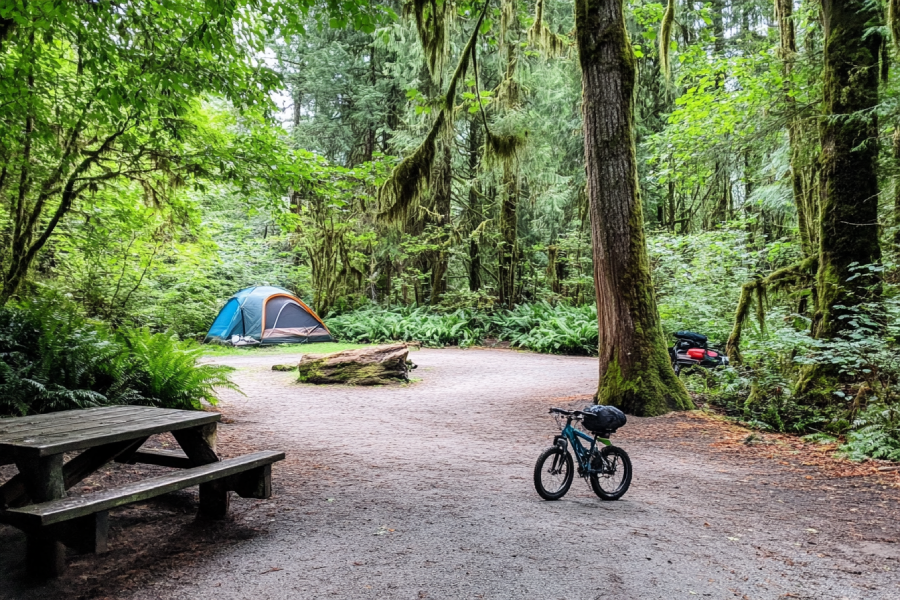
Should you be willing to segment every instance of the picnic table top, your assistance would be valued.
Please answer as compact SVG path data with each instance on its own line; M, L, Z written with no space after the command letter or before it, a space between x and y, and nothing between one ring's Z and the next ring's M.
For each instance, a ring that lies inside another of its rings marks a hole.
M33 416L0 419L0 451L11 451L16 448L35 451L39 456L47 456L182 429L200 426L219 421L222 416L218 413L137 406L112 406L59 412Z

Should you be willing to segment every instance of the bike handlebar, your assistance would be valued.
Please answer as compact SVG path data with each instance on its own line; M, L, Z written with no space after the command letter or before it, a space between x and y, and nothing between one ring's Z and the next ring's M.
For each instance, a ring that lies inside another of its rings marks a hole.
M578 410L570 411L560 408L554 407L549 410L549 414L560 414L566 416L575 417L579 417L583 416L583 412Z

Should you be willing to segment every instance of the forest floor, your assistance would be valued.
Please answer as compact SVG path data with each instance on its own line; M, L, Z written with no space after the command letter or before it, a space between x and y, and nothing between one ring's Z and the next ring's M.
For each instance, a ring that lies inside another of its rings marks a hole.
M187 491L112 512L109 554L70 556L68 573L55 583L32 587L23 578L24 537L15 530L0 526L0 598L216 598L398 598L667 599L705 597L715 598L900 599L900 475L892 465L848 463L793 438L759 435L699 412L633 419L612 439L630 453L634 467L633 486L619 502L602 502L577 478L567 496L559 502L542 502L532 487L533 462L555 433L548 406L583 407L596 381L596 360L487 349L417 351L410 356L418 365L412 385L379 388L319 387L295 383L295 373L270 371L272 365L288 361L276 354L216 357L209 360L238 367L235 378L247 396L227 391L219 408L226 417L219 436L219 452L227 457L258 449L284 449L288 458L273 468L274 497L267 501L232 499L232 519L219 523L195 523L196 491ZM76 494L149 473L156 468L116 465L78 487Z

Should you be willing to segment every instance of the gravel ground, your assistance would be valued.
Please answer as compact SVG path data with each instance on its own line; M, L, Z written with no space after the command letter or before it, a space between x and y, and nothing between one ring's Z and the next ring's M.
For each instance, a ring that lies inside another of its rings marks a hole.
M647 419L632 418L613 440L629 452L635 469L632 487L619 502L602 502L577 478L564 500L545 503L534 492L531 475L535 459L555 435L554 422L546 413L548 406L584 407L596 382L596 360L498 350L450 349L413 352L415 382L407 386L371 388L319 387L294 383L295 374L270 371L271 365L296 360L296 356L225 357L214 360L240 368L234 377L246 394L224 393L219 451L227 457L258 449L284 449L288 459L273 468L274 497L267 501L233 499L233 518L223 523L195 523L196 491L187 491L112 512L109 554L70 556L67 575L43 587L28 584L23 575L24 537L13 529L0 526L0 598L217 598L392 598L664 599L706 597L715 598L900 599L900 525L896 518L900 493L871 478L828 478L820 472L716 448L722 433L711 422L689 414ZM86 481L75 493L154 473L156 468L117 465Z

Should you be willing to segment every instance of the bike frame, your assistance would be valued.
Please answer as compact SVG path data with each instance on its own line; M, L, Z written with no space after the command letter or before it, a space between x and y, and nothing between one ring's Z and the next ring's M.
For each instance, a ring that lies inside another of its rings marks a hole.
M579 466L579 474L587 475L595 471L591 469L589 458L596 449L598 442L606 446L611 446L610 440L597 435L590 436L572 426L572 418L568 416L566 424L561 433L554 438L554 444L566 451L567 445L571 445ZM580 440L589 441L589 447L585 447Z

